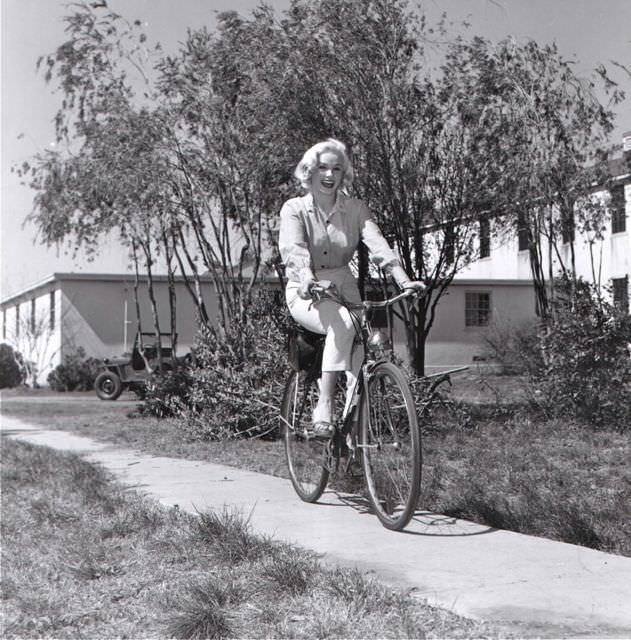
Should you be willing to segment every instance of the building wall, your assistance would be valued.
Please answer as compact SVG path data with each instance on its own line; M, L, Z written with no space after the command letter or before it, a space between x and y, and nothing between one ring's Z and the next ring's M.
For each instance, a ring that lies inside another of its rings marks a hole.
M611 222L607 223L602 238L589 242L587 238L577 233L574 245L576 273L589 281L606 287L610 285L612 278L623 278L631 274L631 184L626 184L624 190L625 196L626 230L619 233L612 233ZM515 234L494 238L490 257L477 260L459 274L459 278L488 280L492 281L500 279L531 280L531 275L528 250L520 252ZM565 244L560 249L564 264L571 265L571 249L569 244ZM559 264L556 258L553 262L553 272L559 273ZM603 191L593 195L598 198L607 198L607 193ZM544 244L543 253L547 257L547 248ZM543 268L548 274L548 267L546 263Z
M486 362L487 353L484 343L484 336L498 328L517 327L536 319L534 290L531 283L478 281L455 281L439 302L434 323L430 331L426 345L426 369L430 371ZM465 318L466 298L466 293L490 293L491 306L488 326L466 326Z
M35 379L27 382L44 385L49 372L61 362L62 344L61 308L62 304L62 292L51 284L11 303L2 307L2 340L11 346L32 363Z
M62 361L65 354L83 346L87 355L98 358L119 355L131 347L137 328L132 276L114 276L82 274L57 274L2 303L3 339L36 363L40 383L44 382L49 371ZM437 315L426 345L426 363L428 370L471 364L484 356L483 337L496 326L517 325L535 318L535 307L528 252L519 250L516 236L493 240L490 257L478 260L459 274L439 303ZM612 278L631 278L631 184L625 184L626 230L612 235L610 226L605 230L603 238L591 244L577 236L574 246L577 272L587 279L609 286ZM196 329L194 306L184 284L180 282L176 284L177 300L177 330L179 337L178 353L183 354L190 349ZM467 291L488 291L491 296L490 327L466 327L465 322L465 302ZM155 284L162 332L170 331L167 281L158 279ZM140 292L141 319L143 331L153 331L153 322L147 290L143 283ZM203 287L210 317L217 317L217 296L209 282ZM50 324L51 292L54 292L54 323ZM16 332L16 309L20 306L20 331ZM569 245L561 248L564 259L569 262ZM37 330L29 329L34 307ZM398 351L402 351L403 332L398 331Z
M67 350L82 346L88 354L98 358L119 355L131 349L138 324L132 281L116 280L73 280L64 282L64 311L67 315ZM183 354L190 350L196 330L195 311L190 295L183 283L179 282L176 286L177 307L176 314L176 330L178 334L178 353ZM154 286L161 332L171 332L167 282L158 280ZM141 327L144 332L154 332L153 318L147 287L142 284L139 292ZM216 295L210 283L205 284L204 293L209 315L215 317L218 309Z
M138 326L133 288L133 277L80 274L57 274L2 303L2 322L3 342L8 343L36 365L38 385L45 384L49 372L62 362L65 356L83 347L87 356L99 358L117 356L131 349ZM183 355L191 349L196 330L195 311L190 295L181 281L176 286L177 305L176 318L176 330L178 334L178 354ZM154 284L161 331L171 332L167 281L158 278ZM142 283L139 289L142 331L154 332L152 312L146 285ZM207 282L202 285L210 319L216 318L218 312L217 297L211 284ZM19 307L19 332L16 327ZM33 308L36 323L31 322ZM51 292L53 313L51 318Z

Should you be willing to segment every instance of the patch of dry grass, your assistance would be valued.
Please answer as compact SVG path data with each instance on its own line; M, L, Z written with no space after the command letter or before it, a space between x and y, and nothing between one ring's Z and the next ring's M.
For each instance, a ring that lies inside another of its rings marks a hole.
M3 637L106 638L208 638L231 637L258 638L421 638L500 637L493 628L420 603L408 594L388 588L357 571L333 570L323 567L311 552L253 535L245 517L234 512L202 513L199 517L164 508L113 482L105 471L74 456L6 439L3 445L2 593L5 618Z
M424 504L440 513L469 519L492 526L551 538L631 557L631 462L628 436L614 431L596 431L588 427L557 421L536 422L526 417L513 417L500 420L487 419L467 429L446 425L442 431L433 430L424 440L425 459L424 478Z
M532 416L507 413L506 405L519 398L521 378L506 376L480 376L467 372L454 376L453 398L482 403L484 410L473 413L474 419L467 428L460 426L447 415L424 432L423 507L437 512L469 519L492 526L547 537L631 557L631 454L628 436L614 431L596 430L572 422L536 420ZM286 465L282 442L251 440L211 442L186 441L181 424L171 419L141 418L134 410L136 405L101 402L91 394L83 394L83 400L66 401L66 394L55 394L48 403L36 403L17 395L3 405L3 411L36 422L151 453L215 462L286 477ZM347 488L343 481L335 487ZM357 480L348 484L357 487Z

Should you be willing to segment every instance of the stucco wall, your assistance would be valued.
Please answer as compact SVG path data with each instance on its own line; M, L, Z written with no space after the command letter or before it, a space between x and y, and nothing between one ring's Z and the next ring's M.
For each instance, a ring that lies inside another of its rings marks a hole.
M631 184L626 184L625 190L626 231L612 235L610 222L606 223L602 238L589 240L577 233L574 245L576 272L585 279L601 285L609 285L612 278L623 278L631 273ZM459 274L460 278L483 279L507 279L530 280L531 276L528 251L519 251L517 238L513 234L493 239L490 257L478 260L470 265ZM560 249L564 262L570 264L570 245L564 245ZM594 197L607 197L606 192L597 192ZM543 249L544 259L547 255L545 243ZM548 273L548 267L544 264L544 271ZM558 265L553 269L558 272Z
M496 323L499 327L516 326L536 318L534 290L529 283L521 284L454 283L450 286L447 294L442 297L439 303L435 321L431 329L426 346L426 366L428 370L469 365L479 362L485 354L483 337ZM491 313L489 327L465 327L465 292L491 292Z
M68 323L68 348L84 347L89 355L100 357L119 355L125 351L125 326L127 326L127 351L131 348L137 328L136 309L132 281L110 280L89 281L85 280L69 280L63 282L64 294L64 309ZM190 349L196 329L194 307L189 293L182 283L176 283L177 304L176 327L178 335L178 353L183 354ZM159 314L161 332L170 332L170 321L167 282L161 281L154 283L156 302ZM146 286L142 285L139 291L142 330L151 333L154 329L150 302ZM216 294L209 283L203 288L210 317L214 317L217 312Z

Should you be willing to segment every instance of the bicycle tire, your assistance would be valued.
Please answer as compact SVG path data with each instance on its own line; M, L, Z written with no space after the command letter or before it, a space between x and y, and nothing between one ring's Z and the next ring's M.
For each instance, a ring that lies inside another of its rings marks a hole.
M285 387L281 408L281 425L289 475L295 491L304 502L313 503L319 499L327 486L329 472L325 464L325 450L322 443L304 435L306 428L310 426L313 408L317 400L318 392L317 381L303 372L295 372L290 375Z
M390 362L377 363L371 372L365 386L361 404L359 441L368 498L374 512L385 527L392 530L401 530L407 525L414 514L418 504L421 486L422 462L421 436L413 398L408 382L400 369Z

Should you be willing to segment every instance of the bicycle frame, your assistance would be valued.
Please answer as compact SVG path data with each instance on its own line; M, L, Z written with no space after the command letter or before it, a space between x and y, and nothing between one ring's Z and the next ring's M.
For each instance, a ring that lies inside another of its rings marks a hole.
M281 406L281 416L285 425L283 435L290 479L300 498L309 503L317 502L325 490L331 474L341 470L345 475L361 475L365 478L366 496L371 509L385 528L401 531L415 514L421 495L422 471L422 447L418 408L407 375L392 359L392 346L382 329L372 327L372 310L386 308L417 293L411 289L382 302L366 301L360 304L349 303L328 283L316 283L312 289L315 304L326 297L349 310L357 336L356 345L361 342L364 348L363 359L355 380L347 378L344 406L338 412L337 427L323 444L310 427L312 415L322 393L320 361L316 359L307 371L293 371L286 385ZM437 386L448 377L450 372L444 372L429 382L430 395L434 394ZM429 405L420 412L425 414Z
M406 290L384 301L364 301L360 304L352 303L342 297L331 283L314 283L312 295L316 303L323 299L330 299L346 308L354 320L357 337L361 339L364 352L363 361L352 389L346 389L346 400L340 421L340 428L336 430L327 447L327 457L329 461L329 471L338 470L340 459L347 456L346 473L357 458L357 449L363 445L358 444L358 419L357 412L365 394L368 409L368 417L370 421L370 395L365 393L366 385L370 379L372 370L380 363L392 359L392 347L380 329L374 330L370 323L370 311L377 309L385 309L401 301L418 295L415 290ZM317 373L308 372L312 375L317 375Z

